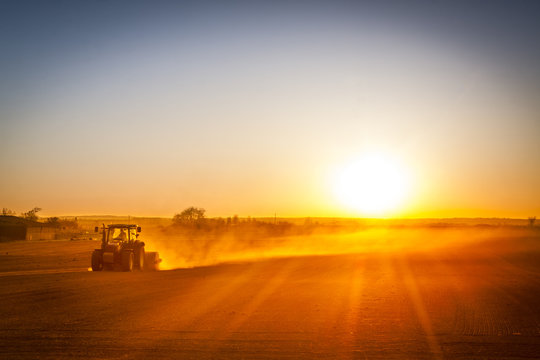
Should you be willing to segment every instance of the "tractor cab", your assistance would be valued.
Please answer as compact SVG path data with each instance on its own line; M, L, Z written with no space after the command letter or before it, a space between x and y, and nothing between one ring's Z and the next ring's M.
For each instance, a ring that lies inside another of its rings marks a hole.
M116 225L109 225L106 230L106 235L104 241L106 243L129 243L131 244L135 242L139 236L140 231L141 233L141 228L134 225L114 224Z

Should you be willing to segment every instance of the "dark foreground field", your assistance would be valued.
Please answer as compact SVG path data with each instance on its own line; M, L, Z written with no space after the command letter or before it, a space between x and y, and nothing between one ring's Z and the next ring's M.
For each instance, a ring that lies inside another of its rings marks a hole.
M90 252L98 243L90 241L17 242L0 244L0 358L5 359L217 359L221 358L362 359L540 359L540 239L532 235L504 238L420 252L402 251L336 255L291 257L149 273L93 273L87 271Z

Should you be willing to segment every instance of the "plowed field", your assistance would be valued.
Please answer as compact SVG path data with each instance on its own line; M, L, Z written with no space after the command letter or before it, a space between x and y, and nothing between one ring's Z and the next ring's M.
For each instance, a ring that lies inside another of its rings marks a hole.
M5 359L268 359L272 358L314 359L540 359L540 239L532 236L497 240L421 252L404 251L278 258L156 272L88 272L90 253L100 243L91 241L12 242L0 244L0 358Z

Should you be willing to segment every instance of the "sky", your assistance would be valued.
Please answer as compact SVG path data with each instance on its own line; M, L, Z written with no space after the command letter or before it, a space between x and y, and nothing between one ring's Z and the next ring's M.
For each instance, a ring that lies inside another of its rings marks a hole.
M363 217L373 215L344 205L335 194L336 174L367 153L385 154L406 171L410 185L400 205L382 216L413 217L523 217L540 215L540 5L538 1L212 1L4 1L0 1L0 206L20 212L39 206L44 216L98 214L145 216L171 216L189 206L205 207L209 216L340 216Z

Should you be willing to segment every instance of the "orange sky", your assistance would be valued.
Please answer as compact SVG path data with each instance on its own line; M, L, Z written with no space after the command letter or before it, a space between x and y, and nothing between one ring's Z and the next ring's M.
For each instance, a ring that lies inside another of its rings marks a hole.
M127 12L118 4L102 12L101 4L58 5L66 8L23 9L9 6L5 26L26 31L3 32L1 40L8 55L0 58L0 144L0 206L22 212L36 206L43 207L43 216L95 214L170 216L189 206L204 207L210 216L373 216L347 207L335 196L335 176L344 167L368 153L384 153L395 159L410 175L411 185L404 199L397 207L377 216L424 217L523 217L540 215L540 133L540 53L536 51L540 25L525 4L503 9L494 3L490 9L463 8L461 3L432 5L411 2L410 7L317 2L311 5L278 3L271 5L194 6L187 9L180 4L142 5Z

